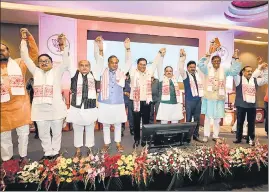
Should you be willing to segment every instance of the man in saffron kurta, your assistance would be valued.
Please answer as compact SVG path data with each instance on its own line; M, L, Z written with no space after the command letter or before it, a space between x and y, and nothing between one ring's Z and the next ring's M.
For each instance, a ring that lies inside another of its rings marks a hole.
M211 60L212 64L208 64L210 57L210 55L207 55L200 60L198 64L199 69L205 74L205 85L204 96L202 100L202 104L201 113L205 114L204 133L204 137L203 142L207 142L210 135L210 119L214 119L213 138L215 142L218 138L220 126L219 123L224 116L225 111L224 110L226 91L225 92L226 78L228 76L236 76L240 71L241 65L238 61L238 51L235 51L235 53L233 56L232 64L229 69L224 69L221 65L221 58L217 55L213 56Z
M21 160L25 159L27 155L28 137L29 133L30 113L30 102L29 97L25 89L25 77L27 68L23 60L19 58L14 60L11 59L9 49L7 46L1 43L1 100L1 157L4 162L11 159L13 155L13 147L11 135L11 130L16 129L18 135L19 149L19 153ZM12 70L10 73L7 66L13 61L15 61L20 69L22 78L22 83L24 91L24 94L18 94L16 96L14 92L12 95L12 87L14 86L11 80ZM35 61L38 55L38 49L33 37L29 32L29 35L23 38L28 42L29 48L29 54L32 60ZM3 94L5 90L10 99L4 100L2 98Z

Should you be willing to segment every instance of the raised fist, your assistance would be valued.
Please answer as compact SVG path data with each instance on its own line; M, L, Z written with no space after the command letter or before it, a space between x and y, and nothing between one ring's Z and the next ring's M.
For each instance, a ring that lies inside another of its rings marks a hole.
M263 62L263 58L259 56L258 55L257 60L258 64L262 64Z
M125 49L130 49L130 39L128 38L126 38L124 42Z
M59 37L57 38L59 47L60 47L60 50L63 51L65 46L66 46L66 37L63 33L57 36Z
M239 50L237 48L234 52L233 58L239 58L239 54L238 56Z
M166 48L161 48L159 51L162 57L164 57L166 53Z
M186 57L186 53L184 49L180 49L180 57Z
M206 57L210 57L212 55L210 53L206 53L205 56Z
M28 36L31 35L27 28L21 28L20 31L22 40L23 39L27 39Z
M102 36L98 36L95 40L98 46L99 50L103 50L103 42L104 38L103 40Z

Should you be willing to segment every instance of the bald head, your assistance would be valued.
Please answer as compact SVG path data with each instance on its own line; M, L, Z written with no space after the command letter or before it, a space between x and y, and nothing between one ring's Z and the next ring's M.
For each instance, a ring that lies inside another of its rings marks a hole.
M79 60L78 67L79 72L81 72L83 74L88 74L89 73L91 69L90 66L90 62L87 60L81 60L80 62Z

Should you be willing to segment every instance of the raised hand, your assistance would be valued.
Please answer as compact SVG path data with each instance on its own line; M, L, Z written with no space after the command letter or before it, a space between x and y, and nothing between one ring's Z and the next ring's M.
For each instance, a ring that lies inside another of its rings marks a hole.
M262 64L263 62L263 58L259 56L258 55L257 60L258 64Z
M234 52L234 53L232 57L233 58L238 59L239 58L239 54L238 56L239 50L237 48Z
M206 53L205 56L206 58L207 56L207 58L211 56L211 54L210 53Z
M128 49L126 50L130 49L130 39L128 38L126 38L124 42L125 49Z
M180 57L186 57L186 53L184 49L180 49Z
M60 47L60 50L63 51L66 45L66 37L63 33L57 36L59 37L57 38L59 47Z
M29 29L26 28L21 28L20 31L22 40L23 39L28 39L26 38L32 34L27 30Z
M161 48L159 51L162 57L164 57L166 53L166 48Z
M103 42L104 38L103 40L102 36L98 36L95 40L97 44L100 51L104 50L103 49Z

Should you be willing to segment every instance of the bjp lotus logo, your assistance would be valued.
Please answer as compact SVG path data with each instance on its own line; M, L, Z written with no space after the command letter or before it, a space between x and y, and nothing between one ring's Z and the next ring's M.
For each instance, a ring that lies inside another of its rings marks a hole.
M217 55L221 57L221 61L223 62L226 61L229 55L229 53L227 49L228 48L226 48L223 46L221 44L218 38L213 39L210 43L209 52L209 53L213 55Z
M51 36L50 36L47 41L47 46L50 52L54 54L55 55L61 55L60 46L59 48L58 38L59 34L55 34ZM68 39L66 39L67 41L66 40L66 45L68 48L69 51L70 49L70 43Z

